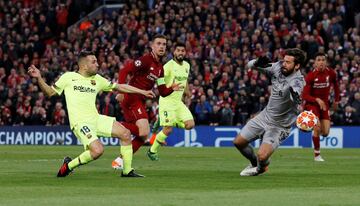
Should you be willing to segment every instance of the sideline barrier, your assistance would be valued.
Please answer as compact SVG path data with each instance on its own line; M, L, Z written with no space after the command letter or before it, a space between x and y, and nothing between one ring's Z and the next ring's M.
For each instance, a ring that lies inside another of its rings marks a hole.
M58 144L69 145L81 145L68 126L4 126L0 128L0 145L54 145ZM167 140L167 146L184 147L224 147L233 146L232 141L237 133L241 131L241 127L225 126L219 126L215 127L209 126L198 126L191 130L174 129L174 131ZM353 127L332 127L329 136L325 138L321 136L320 140L321 148L360 148L360 126L355 126ZM286 148L291 148L312 147L311 133L305 133L300 131L296 128L292 128L289 138L284 141L281 147ZM119 143L118 139L112 138L101 138L101 141L106 145L118 145ZM254 143L255 148L259 146L259 140Z

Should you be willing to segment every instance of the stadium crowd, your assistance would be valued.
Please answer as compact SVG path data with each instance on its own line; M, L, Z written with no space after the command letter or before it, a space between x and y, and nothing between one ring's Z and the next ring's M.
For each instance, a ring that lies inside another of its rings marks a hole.
M197 124L214 125L242 125L252 116L265 107L271 90L268 77L256 71L248 70L245 66L248 61L261 55L267 55L274 61L279 60L285 48L298 47L307 52L309 61L302 71L305 75L312 67L312 58L317 51L324 51L328 56L329 66L337 71L341 94L341 100L337 109L331 116L333 125L360 125L360 38L359 27L354 16L360 12L360 3L355 0L330 0L326 1L276 0L253 1L243 0L181 0L167 1L162 0L134 1L126 1L124 8L109 13L105 12L94 19L87 19L81 25L66 32L67 27L96 7L83 1L85 8L75 4L76 1L42 0L6 1L0 0L0 125L59 125L68 124L67 116L63 97L46 98L35 82L26 72L28 67L33 64L40 68L48 83L52 84L61 73L77 69L76 54L83 49L91 50L96 53L100 65L99 73L116 83L122 65L149 51L148 44L154 34L158 33L165 34L168 38L168 54L166 59L171 59L171 47L176 41L185 42L191 69L189 88L192 93L191 99L185 99L194 116ZM121 110L115 99L115 93L102 93L97 100L97 105L100 112L122 120ZM147 101L148 112L153 121L156 115L157 99ZM81 12L80 7L86 9Z

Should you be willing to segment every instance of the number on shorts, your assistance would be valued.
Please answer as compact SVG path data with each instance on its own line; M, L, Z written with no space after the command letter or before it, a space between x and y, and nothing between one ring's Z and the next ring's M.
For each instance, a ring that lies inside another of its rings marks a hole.
M282 142L283 141L288 137L289 133L284 131L281 131L280 136L280 140L278 141Z
M87 126L83 126L80 131L85 135L90 132L90 130Z
M141 109L142 108L138 108L138 110L137 110L139 114L142 114Z
M167 111L164 111L164 116L167 117L168 117L168 115Z

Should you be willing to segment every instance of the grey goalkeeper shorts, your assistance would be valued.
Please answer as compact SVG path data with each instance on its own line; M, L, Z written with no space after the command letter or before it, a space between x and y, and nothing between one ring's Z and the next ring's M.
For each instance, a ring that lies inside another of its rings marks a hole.
M259 114L247 122L246 124L242 129L240 133L241 136L250 142L254 141L258 139L261 139L261 144L266 143L272 145L273 149L276 149L289 135L291 130L290 126L289 128L285 128L281 126L275 124L268 121L264 114L264 112L260 112Z

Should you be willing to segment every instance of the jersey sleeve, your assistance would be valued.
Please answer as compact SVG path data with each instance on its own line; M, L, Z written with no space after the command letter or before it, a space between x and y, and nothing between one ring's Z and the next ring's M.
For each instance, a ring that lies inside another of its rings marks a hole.
M163 85L166 86L166 84L164 76L164 69L161 69L161 71L159 77L156 81L156 84L159 86Z
M156 81L157 86L158 84L158 88L159 94L163 97L165 97L169 95L174 91L171 86L172 84L172 82L168 88L165 83L164 73L164 69L162 69L159 77Z
M98 82L98 87L100 91L107 91L105 92L111 91L116 87L116 83L112 83L112 82L99 75L97 75L96 78L96 82Z
M247 64L248 68L258 70L258 71L263 72L271 76L272 75L273 75L276 68L278 64L282 64L279 62L273 63L269 63L272 65L269 67L264 68L256 67L254 65L256 61L256 59L254 59L250 61ZM280 66L281 68L281 65Z
M316 98L312 96L311 95L311 87L313 83L313 77L312 73L310 73L306 76L305 80L305 84L302 94L303 101L304 99L307 102L316 102Z
M163 66L164 72L164 79L166 86L169 86L167 87L171 86L171 75L172 77L171 72L171 67L172 65L170 60L169 62L168 62Z
M67 85L70 80L71 82L70 77L70 73L64 73L64 74L60 76L58 80L56 81L52 87L53 90L59 95L61 95L63 91Z
M121 69L119 71L119 78L118 83L120 84L124 84L129 74L133 74L141 70L149 69L151 62L147 56L143 56L138 59L127 64Z

